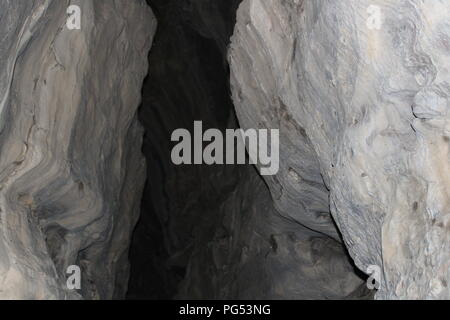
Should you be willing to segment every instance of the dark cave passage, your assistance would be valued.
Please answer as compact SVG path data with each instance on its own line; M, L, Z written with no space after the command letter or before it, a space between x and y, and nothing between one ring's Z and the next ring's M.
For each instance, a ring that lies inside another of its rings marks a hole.
M228 1L187 1L147 0L158 20L158 28L149 57L149 74L143 86L143 101L139 111L139 117L146 130L144 138L143 152L147 161L148 178L143 196L141 216L134 233L130 252L131 270L128 297L158 299L175 297L178 286L185 276L195 237L204 230L212 230L219 210L217 205L232 192L242 169L228 166L175 166L171 161L171 133L178 128L192 128L194 121L201 120L204 127L224 129L237 127L229 87L229 68L226 59L226 49L234 27L236 9L240 0Z

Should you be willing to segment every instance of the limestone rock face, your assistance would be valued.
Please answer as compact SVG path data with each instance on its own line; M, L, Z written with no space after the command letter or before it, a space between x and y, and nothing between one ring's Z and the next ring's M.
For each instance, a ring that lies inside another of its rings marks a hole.
M0 298L12 299L77 298L102 298L123 297L127 286L128 268L127 253L132 230L138 217L141 191L145 175L145 163L140 151L143 132L135 116L139 104L142 81L147 72L147 55L156 25L150 8L142 0L122 1L99 0L65 1L57 0L35 1L20 0L0 2L0 132ZM81 291L75 292L66 290L66 268L70 265L79 265L82 271ZM81 30L69 30L66 26L68 6L76 4L81 8Z
M381 285L376 297L382 299L450 298L450 210L449 140L450 128L450 1L346 0L245 0L240 7L229 56L233 97L240 124L243 128L280 128L280 171L276 176L265 177L277 209L282 215L324 235L339 239L331 214L356 265L364 272L373 264L381 269Z

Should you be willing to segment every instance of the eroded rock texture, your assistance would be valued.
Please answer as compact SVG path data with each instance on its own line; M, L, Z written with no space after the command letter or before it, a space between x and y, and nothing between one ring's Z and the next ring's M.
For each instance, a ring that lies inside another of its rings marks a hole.
M127 288L128 268L127 254L132 229L138 217L140 193L144 182L145 164L140 152L143 131L137 121L135 114L140 98L140 88L146 72L147 54L156 25L151 11L144 1L135 0L129 1L93 0L71 1L52 0L40 1L17 0L0 2L0 76L0 229L0 298L14 299L75 298L100 298L123 297ZM66 266L78 264L82 270L82 289L78 293L66 291ZM77 4L82 11L81 30L69 30L66 26L66 10L70 4Z
M275 176L266 178L276 209L285 217L335 239L339 239L327 206L329 197L331 213L356 264L364 272L370 264L382 268L381 287L377 294L380 299L417 298L449 298L450 262L449 162L450 32L450 1L348 0L245 0L240 7L229 56L233 96L240 125L244 128L280 128L280 172ZM382 22L379 30L367 23L369 6L379 6Z

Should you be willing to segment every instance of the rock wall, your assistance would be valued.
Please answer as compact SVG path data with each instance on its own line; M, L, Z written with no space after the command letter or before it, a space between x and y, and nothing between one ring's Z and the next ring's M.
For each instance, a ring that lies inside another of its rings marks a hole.
M144 183L145 163L140 151L143 132L135 115L140 99L142 81L147 72L147 55L156 26L151 10L143 1L84 0L80 1L54 0L36 1L0 1L0 60L0 298L15 299L109 298L125 296L128 277L128 248L132 230L138 217L141 191ZM66 291L66 267L75 264L82 268L81 291ZM66 10L70 4L81 7L81 30L69 30L66 26Z
M371 264L381 269L381 286L376 297L382 299L449 298L450 263L449 156L450 38L449 1L347 0L245 0L240 7L229 56L233 97L241 128L280 128L280 172L275 176L266 178L276 208L283 216L338 240L330 214L334 217L350 255L364 273ZM374 9L382 13L379 27L372 21ZM328 197L331 211L327 207Z

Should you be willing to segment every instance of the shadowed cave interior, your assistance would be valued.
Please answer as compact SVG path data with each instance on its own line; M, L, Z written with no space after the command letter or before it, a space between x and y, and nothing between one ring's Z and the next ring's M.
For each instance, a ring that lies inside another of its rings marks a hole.
M171 135L176 128L185 128L192 132L194 121L202 120L204 129L217 128L223 131L227 128L238 128L238 123L230 93L230 70L227 58L227 52L235 24L237 9L241 0L216 1L200 0L147 0L157 19L158 25L149 57L149 72L142 90L142 103L139 109L139 118L145 129L143 149L147 164L147 178L142 200L140 217L133 234L129 257L131 265L127 299L233 299L366 298L370 296L364 284L365 275L354 267L342 243L302 225L280 214L273 208L267 186L252 165L174 165L170 158L172 146ZM296 271L307 266L320 271ZM347 279L331 280L335 276ZM300 254L308 257L294 257ZM246 261L241 257L247 255Z

